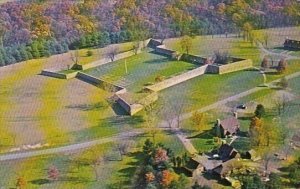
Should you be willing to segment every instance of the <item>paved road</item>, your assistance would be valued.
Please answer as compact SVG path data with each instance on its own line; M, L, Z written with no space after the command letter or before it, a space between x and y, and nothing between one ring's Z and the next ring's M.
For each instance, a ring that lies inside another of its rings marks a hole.
M144 133L145 131L141 129L123 133L121 133L121 134L109 137L91 141L75 144L70 145L61 147L52 148L41 150L29 151L16 153L12 153L3 155L0 156L0 161L14 160L26 158L52 154L65 153L67 152L79 150L91 147L97 145L112 142L119 140L123 140L129 138L137 136Z

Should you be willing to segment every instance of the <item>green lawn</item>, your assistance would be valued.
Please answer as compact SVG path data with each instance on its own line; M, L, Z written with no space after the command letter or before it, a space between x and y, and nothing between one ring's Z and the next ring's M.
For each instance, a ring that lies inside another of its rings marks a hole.
M255 71L241 71L222 75L207 74L190 80L160 92L161 96L160 100L162 101L166 99L174 99L179 97L186 99L187 107L188 110L194 110L214 103L215 102L239 93L240 93L257 86L263 83L263 78L259 72Z
M144 85L148 83L154 83L157 76L162 76L166 78L179 74L182 72L192 69L196 67L196 65L189 63L181 61L171 61L166 57L152 53L145 52L125 59L120 60L101 66L87 70L85 72L94 76L102 78L106 80L126 87L129 91L133 92L137 92L141 90ZM128 71L126 74L125 64L126 60L127 70Z

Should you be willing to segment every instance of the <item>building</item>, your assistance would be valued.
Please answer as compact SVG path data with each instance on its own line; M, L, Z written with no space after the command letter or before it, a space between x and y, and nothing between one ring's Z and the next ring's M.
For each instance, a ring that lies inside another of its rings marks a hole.
M300 50L300 41L296 40L286 39L284 43L284 48L289 49L296 50Z
M239 157L239 155L238 151L231 146L227 144L222 144L219 149L218 151L218 155L220 159L224 162L234 158Z
M222 138L223 137L236 135L239 132L240 128L240 124L237 118L235 117L230 117L228 118L223 120L219 120L218 118L216 125L215 125L220 132Z

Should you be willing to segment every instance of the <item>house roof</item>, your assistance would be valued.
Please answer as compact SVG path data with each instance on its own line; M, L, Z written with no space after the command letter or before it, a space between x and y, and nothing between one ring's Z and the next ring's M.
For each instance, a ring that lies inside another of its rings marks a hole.
M239 160L233 159L230 160L225 162L214 169L212 170L215 172L221 175L223 175L233 170L234 168L235 167L231 165L237 164L235 163Z
M222 129L226 130L231 133L235 133L238 127L239 129L240 125L240 124L237 118L233 117L229 117L229 118L222 120L221 119L220 125L224 128Z
M219 149L219 153L218 153L219 155L222 160L226 160L229 159L232 153L232 151L236 151L233 147L227 144L222 144L220 148Z
M216 160L210 159L206 156L195 156L197 157L192 158L196 161L207 170L212 170L217 167L221 165L223 162L220 160Z

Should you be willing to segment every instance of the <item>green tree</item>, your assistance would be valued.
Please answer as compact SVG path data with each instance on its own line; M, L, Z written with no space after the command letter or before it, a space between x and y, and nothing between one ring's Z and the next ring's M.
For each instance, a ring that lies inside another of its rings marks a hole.
M262 104L258 104L255 111L255 116L259 118L260 119L265 116L265 112L266 114L264 106Z
M280 189L282 188L282 184L281 179L279 175L275 173L271 173L269 176L269 180L270 179L266 184L267 188L270 189Z
M183 51L187 54L189 54L192 46L192 38L186 35L187 36L183 36L180 41L180 43L182 51Z

